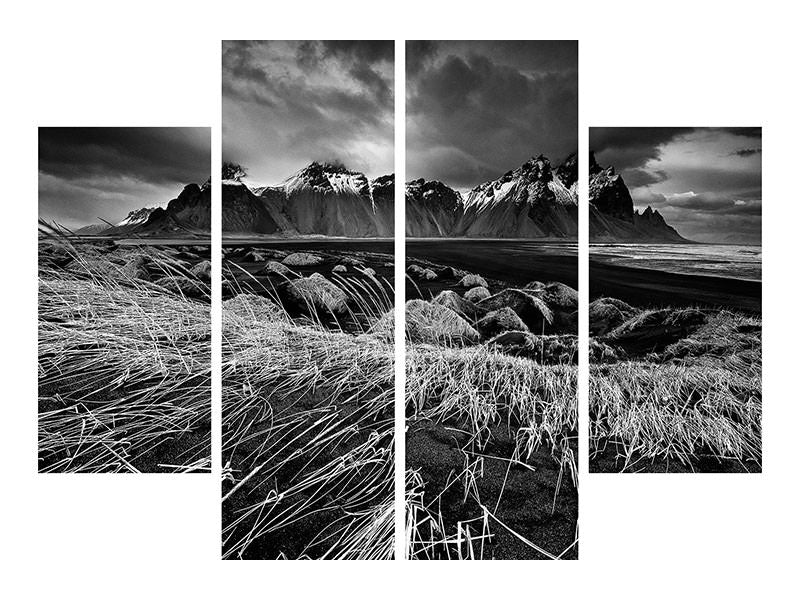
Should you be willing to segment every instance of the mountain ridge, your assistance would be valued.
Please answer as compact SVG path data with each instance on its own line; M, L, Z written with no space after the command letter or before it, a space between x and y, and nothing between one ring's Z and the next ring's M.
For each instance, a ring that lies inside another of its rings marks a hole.
M363 173L352 171L337 163L321 163L314 161L276 186L250 188L241 181L226 180L222 182L223 215L222 230L228 233L257 234L290 237L316 235L336 237L394 237L394 175L390 174L368 179Z
M209 179L202 185L192 183L185 185L177 197L169 201L166 207L144 207L130 211L126 217L114 225L104 224L91 224L73 231L78 235L93 235L113 237L135 236L140 237L160 236L171 237L180 235L203 236L210 236L211 222L211 184Z
M572 154L555 168L543 154L533 157L518 167L493 180L481 183L464 195L439 181L414 180L406 184L406 236L411 237L539 238L576 239L578 215L577 192L577 154Z
M642 212L635 210L630 192L621 175L617 174L613 166L603 167L597 163L593 152L590 152L589 161L590 182L589 189L589 237L591 242L692 243L666 222L661 214L649 206Z

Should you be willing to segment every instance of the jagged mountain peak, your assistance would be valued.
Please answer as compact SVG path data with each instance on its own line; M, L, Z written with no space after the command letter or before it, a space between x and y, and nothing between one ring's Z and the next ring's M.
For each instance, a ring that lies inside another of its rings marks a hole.
M435 180L426 180L422 178L410 181L406 185L406 196L410 196L419 203L428 206L453 210L463 205L463 199L460 193L441 181Z
M389 237L393 236L394 174L382 175L371 180L363 173L351 170L339 163L314 161L292 175L279 185L252 188L232 182L223 182L223 206L222 221L223 231L247 232L288 237L308 235L321 235L343 237Z
M150 215L155 211L155 207L145 207L130 211L124 219L117 223L117 226L125 226L146 223Z
M590 239L607 241L670 242L686 242L687 240L668 224L660 213L649 206L642 211L634 210L631 194L621 175L617 174L613 166L603 167L597 163L593 152L590 152L590 198Z
M549 206L577 206L577 163L576 159L571 163L565 162L554 170L549 159L542 154L534 156L515 169L507 172L496 180L485 182L472 189L465 201L465 205L479 211L511 203L517 206L527 206L537 215L530 214L531 218L544 218ZM568 177L566 183L561 177L560 173ZM555 228L561 229L561 224Z
M508 171L498 178L478 185L463 196L440 181L413 180L406 184L407 234L414 237L438 236L443 237L464 236L468 237L571 238L577 234L577 187L573 184L577 177L577 160L566 161L555 170L546 156L539 154L532 157L513 170ZM570 177L566 184L560 178L559 169Z
M513 174L524 178L528 181L542 181L546 183L552 180L552 170L550 160L540 153L539 155L528 160L515 170Z
M566 157L562 163L555 168L556 175L567 188L570 188L577 183L579 175L579 170L578 155L576 151Z
M344 194L369 195L369 181L363 173L350 170L340 163L321 163L314 161L287 179L283 185L287 193L291 195L307 190L324 194Z
M596 161L593 153L590 153L590 202L603 214L628 222L633 222L633 201L629 191L621 176L615 173L614 167L603 168Z

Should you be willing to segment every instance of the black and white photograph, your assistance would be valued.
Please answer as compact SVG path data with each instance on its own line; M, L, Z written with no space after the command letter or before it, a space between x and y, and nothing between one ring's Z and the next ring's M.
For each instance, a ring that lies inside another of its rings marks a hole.
M578 473L577 375L578 279L577 237L578 227L578 43L574 41L407 41L406 46L406 433L406 553L409 560L578 559Z
M210 128L74 127L41 127L38 133L38 466L41 473L179 473L210 472L211 464L210 216L211 212Z
M223 333L222 488L222 556L226 559L393 559L395 541L394 466L394 41L224 41L223 45L222 304Z
M762 352L761 279L762 151L761 128L687 127L629 128L602 127L590 129L590 299L590 471L606 473L656 472L661 473L761 473Z

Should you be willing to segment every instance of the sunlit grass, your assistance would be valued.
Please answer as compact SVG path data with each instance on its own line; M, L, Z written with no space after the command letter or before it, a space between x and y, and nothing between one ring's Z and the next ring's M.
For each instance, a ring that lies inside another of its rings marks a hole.
M538 541L516 530L504 521L501 505L503 489L496 503L489 505L481 498L480 485L485 460L502 460L509 469L532 469L527 462L535 451L547 451L559 466L559 480L556 485L556 497L565 482L577 489L577 458L572 450L577 438L577 368L569 365L543 365L526 358L505 355L489 345L458 348L407 343L406 362L406 422L427 421L444 424L466 434L468 440L458 447L464 457L463 468L451 474L444 488L434 493L427 489L421 473L411 468L406 473L406 555L412 559L489 559L496 532L501 531L511 535L541 558L556 559L564 557L577 543L577 529L573 542L555 553L544 548ZM469 501L477 506L480 514L469 520L447 525L448 516L441 512L440 500L449 489L461 490L464 504ZM492 427L506 426L514 435L514 447L508 456L488 455L486 448L492 437ZM557 503L554 496L552 511Z
M371 324L392 308L393 292L388 282L368 278L331 277L351 298L347 315L339 321L311 310L309 315L292 317L282 305L274 287L261 288L260 295L242 294L223 306L223 462L225 473L223 492L223 558L391 559L394 551L394 351L393 340L364 334ZM297 551L292 556L276 549L299 528L304 532ZM238 288L234 275L249 280L234 263L225 265L230 287ZM253 279L248 287L257 287Z
M39 407L39 459L41 472L138 472L142 464L149 465L147 469L170 472L203 471L210 470L210 443L209 434L184 437L210 425L210 312L208 303L187 300L147 281L138 278L115 256L88 244L74 244L62 236L51 233L40 242L39 291L38 333ZM126 262L138 254L146 255L164 277L178 276L183 267L170 256L153 247L125 252ZM178 439L185 440L181 450L170 456L170 463L151 465L153 453ZM58 267L48 258L52 248L70 261Z
M761 465L761 318L724 311L716 313L699 329L687 337L665 348L663 352L610 364L592 365L590 381L590 450L593 456L611 447L619 459L622 470L637 470L644 463L655 461L675 462L692 471L699 456Z

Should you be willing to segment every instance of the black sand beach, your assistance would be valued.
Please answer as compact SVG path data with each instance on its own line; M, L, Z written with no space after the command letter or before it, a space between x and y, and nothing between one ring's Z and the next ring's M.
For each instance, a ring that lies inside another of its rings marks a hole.
M407 262L412 262L416 259L429 261L481 274L483 277L504 281L512 285L524 285L534 280L545 281L558 281L577 289L578 285L578 270L577 245L573 243L565 243L517 240L445 239L441 240L419 239L407 239L406 244Z
M722 307L756 313L761 312L761 282L709 276L697 276L645 269L625 267L590 260L590 300L602 297L615 297L636 306L693 306Z

